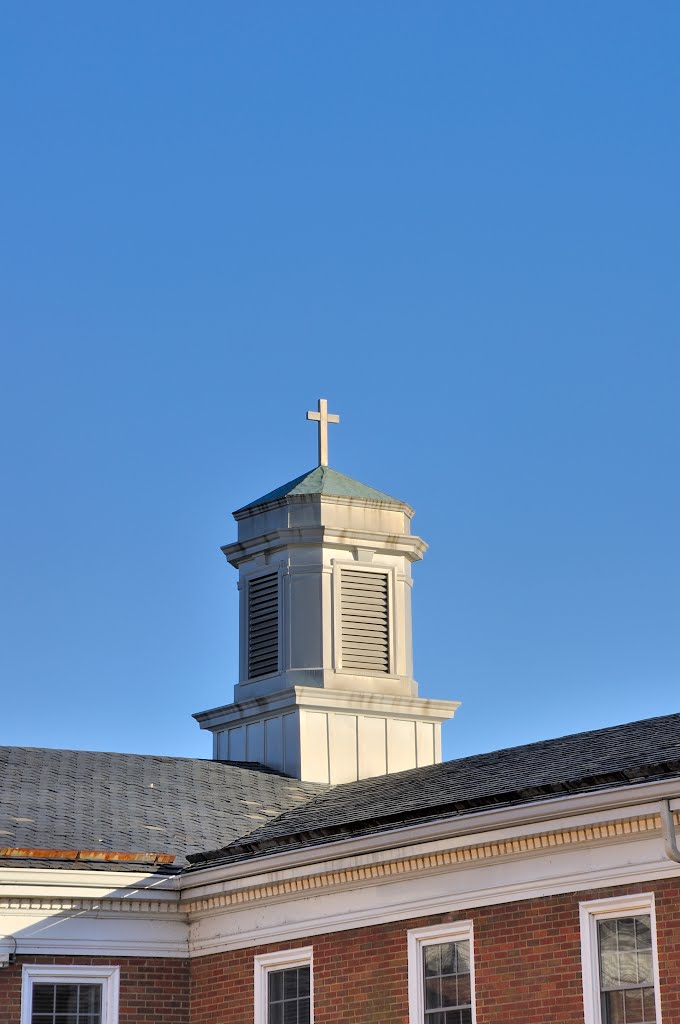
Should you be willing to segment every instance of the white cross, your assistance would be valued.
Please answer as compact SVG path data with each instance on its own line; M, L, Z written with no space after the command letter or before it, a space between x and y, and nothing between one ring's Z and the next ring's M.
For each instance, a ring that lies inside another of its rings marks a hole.
M326 399L318 399L318 412L307 411L307 420L317 421L319 425L318 449L319 466L328 466L328 423L339 423L340 419L339 415L333 414L329 414L327 408L328 404Z

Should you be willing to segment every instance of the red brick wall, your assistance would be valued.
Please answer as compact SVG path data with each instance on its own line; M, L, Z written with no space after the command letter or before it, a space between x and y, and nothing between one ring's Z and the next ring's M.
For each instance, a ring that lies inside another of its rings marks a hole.
M18 964L0 970L0 1024L18 1024L20 1016L21 963L117 964L121 966L121 1024L251 1024L253 1017L253 958L255 954L306 945L314 946L315 1024L408 1024L406 931L411 928L461 919L474 920L477 1005L477 1024L583 1024L579 910L579 901L653 890L656 894L657 929L664 1024L680 1024L680 879L545 898L334 933L199 958L190 961L176 959L21 957Z
M255 954L308 945L314 946L315 1024L408 1024L406 930L461 919L474 920L477 1006L477 1024L583 1024L579 901L655 890L662 1005L664 1024L680 1024L680 881L674 880L532 900L335 933L193 959L191 969L191 1024L250 1024L253 1018L253 958Z
M21 963L43 964L120 965L120 1024L189 1024L189 968L187 960L168 958L102 958L22 956L15 965L0 969L0 1024L20 1024Z

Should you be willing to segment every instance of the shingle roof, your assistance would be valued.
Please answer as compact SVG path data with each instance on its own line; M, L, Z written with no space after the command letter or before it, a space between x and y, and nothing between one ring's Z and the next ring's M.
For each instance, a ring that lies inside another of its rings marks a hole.
M319 494L344 497L355 497L385 503L404 505L404 503L380 491L368 486L326 466L319 466L273 490L237 510L234 515L244 511L287 496Z
M483 754L386 776L372 778L327 789L300 807L286 812L222 850L189 858L197 868L208 862L227 862L387 830L409 823L447 816L455 816L493 807L538 801L562 794L596 790L680 775L680 713Z
M278 851L303 848L350 837L387 831L403 825L498 807L541 801L561 794L584 792L680 776L680 713L459 759L436 765L333 787L299 782L258 766L187 758L0 746L0 847L94 849L175 854L178 868L247 859ZM21 861L25 865L45 865L44 861ZM74 866L66 862L51 861L52 866ZM121 869L117 863L98 866Z
M188 758L0 746L0 848L77 849L175 854L178 867L186 864L186 854L224 846L287 809L308 801L324 787L287 778L259 766Z

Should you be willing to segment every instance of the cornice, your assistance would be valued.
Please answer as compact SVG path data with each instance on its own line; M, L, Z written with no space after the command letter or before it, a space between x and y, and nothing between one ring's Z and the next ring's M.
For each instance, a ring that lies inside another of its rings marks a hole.
M661 814L646 814L640 816L628 817L600 824L586 824L511 838L484 841L453 849L432 851L393 859L384 862L317 872L293 878L269 881L263 884L240 888L197 899L182 899L181 906L189 915L199 915L217 910L265 900L311 893L321 890L375 882L415 873L421 874L461 865L538 853L583 844L600 843L607 840L631 837L645 833L661 833ZM680 813L676 812L673 817L676 824L680 824Z
M420 717L428 721L444 722L453 716L460 703L455 701L435 700L407 695L375 693L350 690L295 685L286 689L200 712L192 715L203 727L220 725L268 714L275 715L289 709L320 709L343 711L369 710L376 714L383 713L391 716Z
M236 567L244 560L265 552L270 555L277 550L294 547L320 546L347 549L365 547L381 552L398 553L413 561L421 560L428 546L419 536L410 534L399 535L391 533L343 528L332 526L315 525L311 526L297 526L277 529L253 538L224 545L221 549L230 563Z
M273 878L254 884L235 885L228 891L219 891L197 897L175 895L173 900L159 901L131 894L126 898L108 896L100 898L51 895L0 895L0 910L16 913L73 913L100 917L125 915L192 920L250 904L291 899L297 896L383 883L410 876L445 872L453 868L524 857L576 847L625 840L647 835L661 835L661 818L658 812L621 817L605 822L587 822L520 835L485 839L448 849L434 848L420 853L411 851L401 856L395 855L380 862L347 865L335 864L331 868L297 873L288 877ZM675 825L680 825L680 811L673 814ZM673 873L674 865L664 865L665 873Z

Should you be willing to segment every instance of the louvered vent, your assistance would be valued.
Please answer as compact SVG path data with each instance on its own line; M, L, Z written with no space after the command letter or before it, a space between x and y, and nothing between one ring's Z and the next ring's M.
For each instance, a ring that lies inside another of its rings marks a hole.
M250 580L248 587L248 678L254 678L274 673L278 670L278 573L272 573Z
M341 619L342 667L369 674L389 673L389 625L388 602L388 576L382 573L351 570L341 570Z

